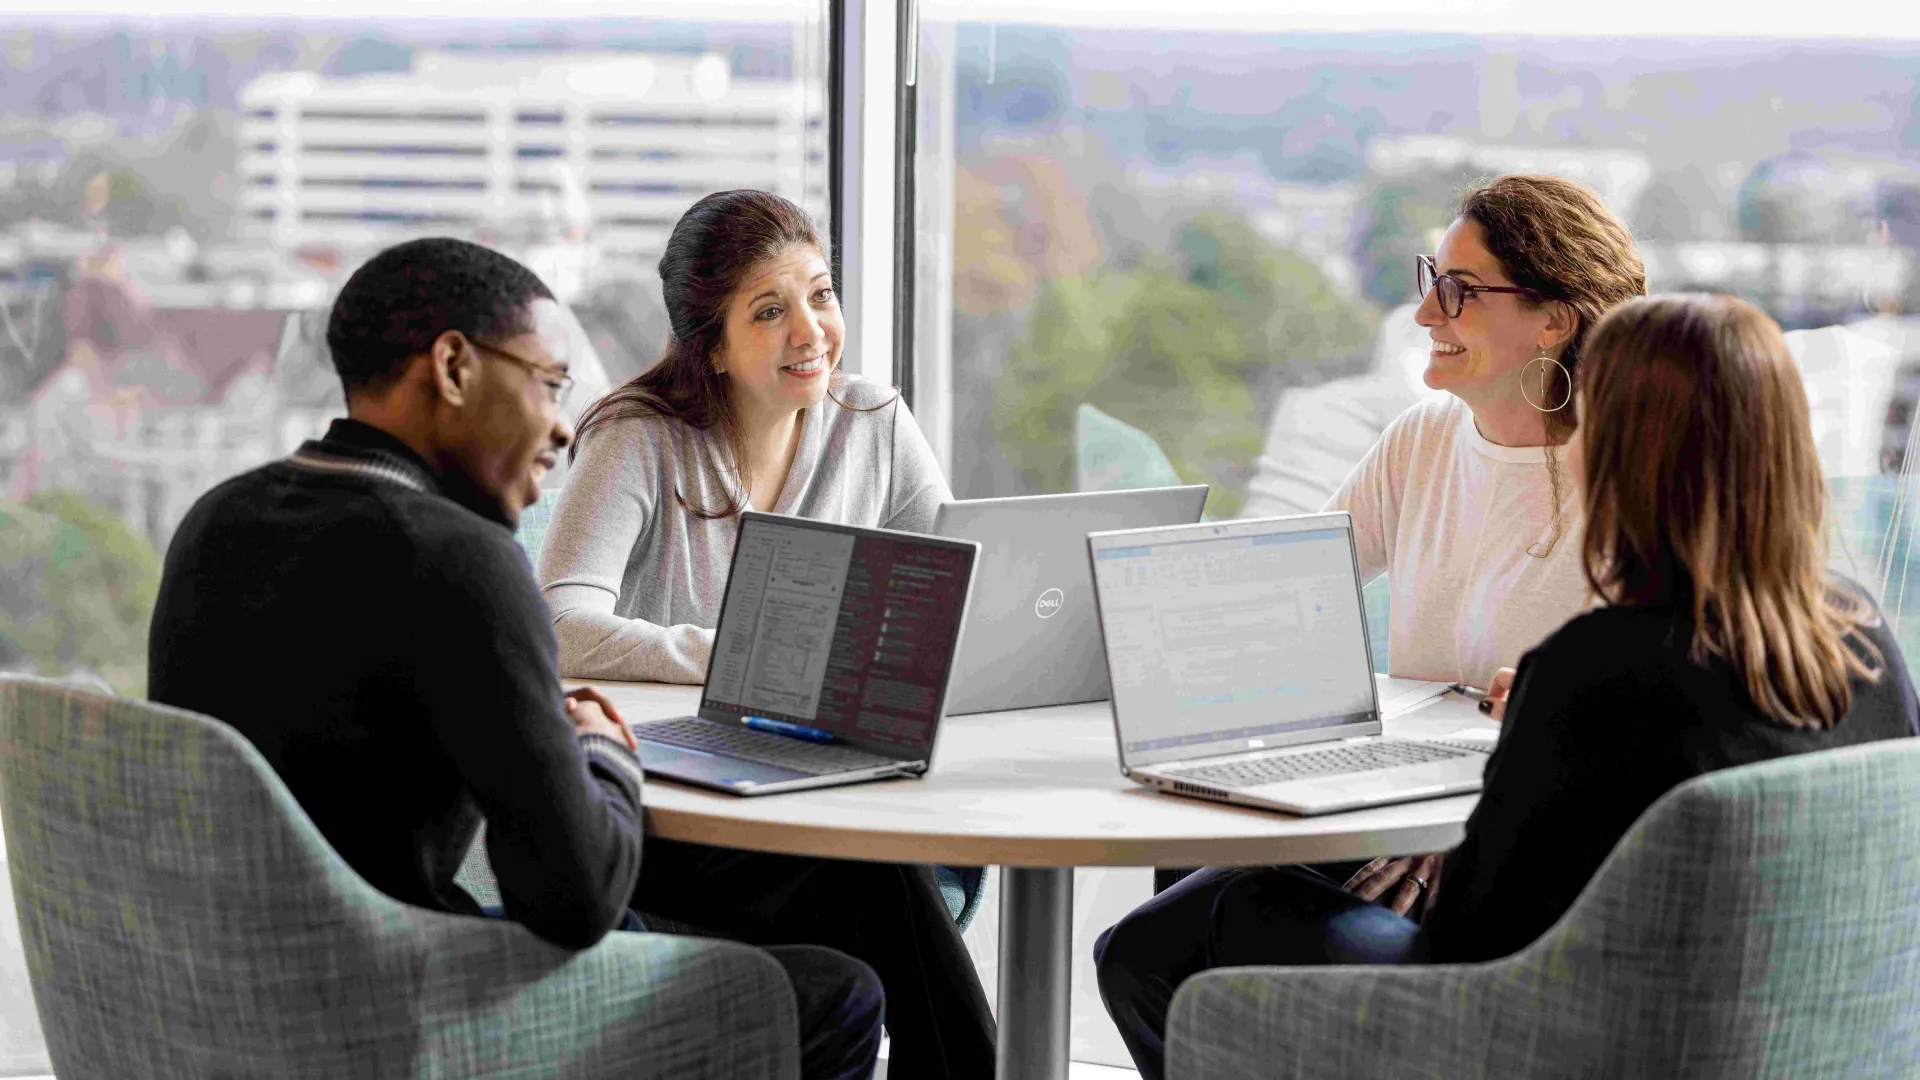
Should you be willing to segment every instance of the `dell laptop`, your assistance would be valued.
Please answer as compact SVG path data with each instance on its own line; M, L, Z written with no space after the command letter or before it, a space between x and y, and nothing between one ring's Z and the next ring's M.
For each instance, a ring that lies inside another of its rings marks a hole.
M1134 781L1172 793L1311 815L1480 790L1489 745L1384 737L1350 517L1343 512L1092 534L1087 540L1112 688L1112 704L1122 772Z
M646 773L739 795L755 795L922 774L928 769L965 614L979 547L973 543L747 511L741 520L698 715L632 725Z
M1108 679L1087 567L1086 536L1092 532L1184 524L1199 521L1208 491L1203 485L945 502L937 511L932 533L978 542L981 552L977 580L948 707L950 715L1100 700L1108 697Z

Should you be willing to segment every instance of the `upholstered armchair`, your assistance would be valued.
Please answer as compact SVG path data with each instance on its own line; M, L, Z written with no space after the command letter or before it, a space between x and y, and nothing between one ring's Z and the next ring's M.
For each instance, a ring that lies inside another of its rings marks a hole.
M1513 957L1481 965L1224 969L1189 979L1176 994L1169 1021L1168 1076L1184 1080L1248 1080L1269 1077L1524 1077L1533 1080L1584 1077L1883 1077L1920 1075L1920 740L1901 740L1779 760L1700 776L1665 795L1626 835L1572 909L1541 939Z

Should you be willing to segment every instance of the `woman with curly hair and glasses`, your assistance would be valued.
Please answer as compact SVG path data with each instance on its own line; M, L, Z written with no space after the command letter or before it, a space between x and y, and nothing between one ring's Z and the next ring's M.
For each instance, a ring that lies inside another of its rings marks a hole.
M1646 292L1645 271L1628 229L1589 188L1555 176L1509 175L1468 188L1434 255L1414 258L1421 300L1414 317L1432 340L1424 382L1448 393L1413 407L1395 419L1325 507L1350 513L1363 580L1386 573L1392 598L1387 640L1390 675L1491 688L1497 672L1586 605L1586 586L1577 562L1579 513L1570 501L1562 450L1575 428L1569 399L1591 329L1610 308ZM1417 915L1425 888L1441 871L1436 857L1419 856L1320 868L1337 881ZM1155 884L1163 892L1185 875L1161 870Z

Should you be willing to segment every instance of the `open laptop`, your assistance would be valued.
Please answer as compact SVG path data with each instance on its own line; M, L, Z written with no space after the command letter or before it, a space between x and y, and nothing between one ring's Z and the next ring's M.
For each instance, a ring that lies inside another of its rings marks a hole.
M1208 491L1207 485L956 501L940 505L931 531L938 535L974 541L980 545L980 564L964 642L958 657L948 714L962 714L1099 700L1108 697L1108 678L1086 561L1086 537L1090 532L1185 524L1199 521Z
M1178 794L1312 815L1479 790L1488 746L1384 737L1350 519L1345 512L1091 534L1088 544L1113 691L1112 703L1123 773L1141 784Z
M925 773L930 760L966 609L978 547L971 543L748 511L743 513L698 716L633 724L642 767L651 774L740 795L757 795Z

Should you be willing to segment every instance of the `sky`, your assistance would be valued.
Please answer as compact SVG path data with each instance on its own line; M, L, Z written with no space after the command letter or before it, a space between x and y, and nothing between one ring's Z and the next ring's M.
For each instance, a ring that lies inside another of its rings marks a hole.
M1564 37L1743 37L1847 39L1920 42L1920 3L1882 0L1743 0L1611 0L1603 5L1530 0L1316 0L921 0L923 18L1123 29L1358 32L1385 31ZM330 19L434 18L632 18L653 15L719 21L786 21L820 13L823 0L704 0L691 10L682 0L331 0L322 8ZM315 8L305 3L233 0L19 0L9 6L11 15L137 16L311 17Z

